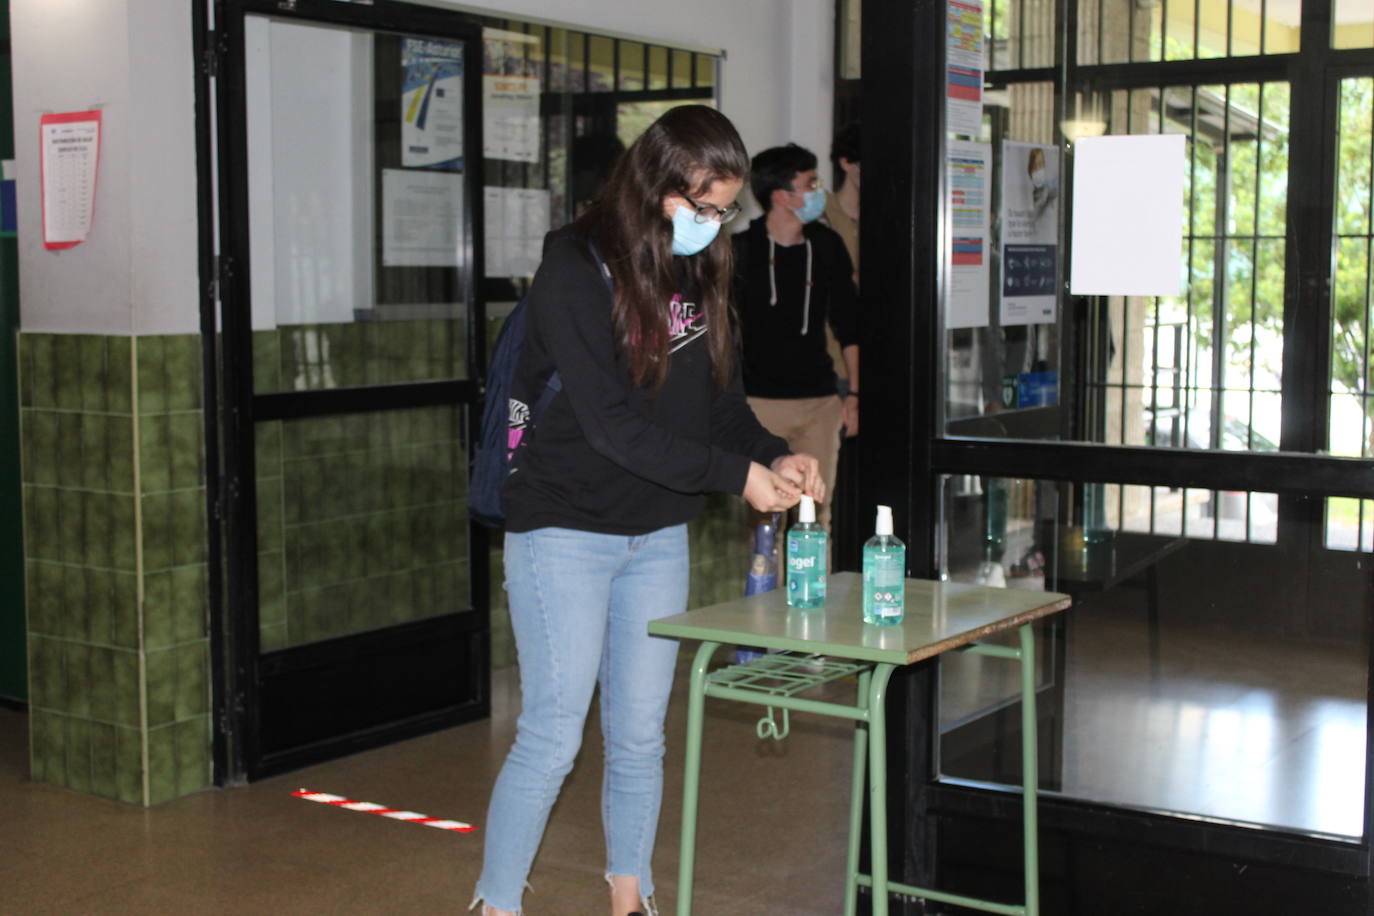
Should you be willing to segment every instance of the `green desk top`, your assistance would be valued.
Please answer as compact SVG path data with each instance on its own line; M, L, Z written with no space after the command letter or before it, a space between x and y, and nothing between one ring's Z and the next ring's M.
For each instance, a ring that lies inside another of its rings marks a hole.
M856 573L837 573L828 578L826 607L812 610L788 609L782 588L649 622L650 635L748 645L900 665L910 664L1062 610L1072 603L1068 596L1052 592L991 588L958 583L907 579L904 620L900 626L869 626L862 621L861 576Z

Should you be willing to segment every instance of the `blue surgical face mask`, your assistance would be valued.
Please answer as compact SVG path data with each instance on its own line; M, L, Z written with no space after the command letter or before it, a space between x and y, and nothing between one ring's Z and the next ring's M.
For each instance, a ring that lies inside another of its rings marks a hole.
M823 214L826 201L826 191L822 188L817 188L803 193L803 206L795 211L798 218L804 223L813 222Z
M722 224L713 218L700 223L696 219L696 212L692 209L679 204L673 214L673 231L672 254L688 256L696 254L706 248L716 237Z

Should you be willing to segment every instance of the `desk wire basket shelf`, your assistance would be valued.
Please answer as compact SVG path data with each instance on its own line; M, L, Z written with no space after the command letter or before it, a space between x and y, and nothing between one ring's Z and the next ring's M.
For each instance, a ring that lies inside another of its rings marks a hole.
M711 684L773 696L793 696L809 689L858 674L872 667L869 663L839 660L816 654L802 654L785 651L766 654L746 662L725 667L708 675L707 680ZM759 738L784 739L790 731L790 719L787 709L783 709L781 725L774 717L774 709L769 707L765 716L757 723L756 732Z

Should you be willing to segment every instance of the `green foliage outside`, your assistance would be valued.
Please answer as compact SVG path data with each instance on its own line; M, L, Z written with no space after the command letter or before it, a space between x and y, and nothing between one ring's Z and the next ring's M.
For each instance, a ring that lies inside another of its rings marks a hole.
M1206 352L1222 341L1226 388L1245 392L1252 388L1276 393L1282 360L1289 155L1290 92L1284 83L1172 88L1169 101L1180 110L1211 111L1219 124L1170 124L1173 129L1194 131L1185 191L1190 222L1184 233L1191 243L1186 295L1160 301L1159 322L1188 322L1197 347ZM1337 233L1333 298L1331 392L1358 401L1367 419L1374 411L1374 381L1370 365L1371 234L1372 136L1374 132L1374 80L1363 78L1342 81L1335 209ZM1364 455L1374 454L1368 426L1362 448ZM1217 326L1218 305L1224 324Z

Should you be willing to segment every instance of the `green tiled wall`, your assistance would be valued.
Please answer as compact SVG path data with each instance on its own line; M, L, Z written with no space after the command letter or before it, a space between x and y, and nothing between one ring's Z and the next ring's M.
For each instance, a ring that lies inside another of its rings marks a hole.
M470 607L465 452L461 434L462 412L452 406L259 423L257 445L261 638L265 651L429 617Z
M455 319L420 319L363 321L282 326L276 329L253 332L254 388L257 393L323 389L341 387L458 378L467 376L465 323Z
M209 665L206 614L205 501L198 337L21 334L19 344L23 492L30 677L31 767L35 779L138 804L156 804L210 785ZM257 431L260 608L264 651L435 614L469 603L465 509L466 470L457 410L433 409L259 424ZM327 326L314 329L279 330L255 336L258 391L452 376L461 368L461 328L450 321ZM742 500L717 494L691 529L693 607L739 595L749 558L748 515ZM493 667L515 663L498 541L491 554ZM319 339L328 339L330 373L295 355L318 353ZM419 357L404 354L423 338Z
M752 533L749 507L741 497L723 494L714 494L709 497L706 510L688 526L691 563L691 582L688 609L701 607L738 597L743 593L752 553Z
M206 609L205 501L198 336L149 337L23 334L19 335L22 468L30 677L31 767L34 778L81 791L140 804L155 804L210 785L209 668Z

